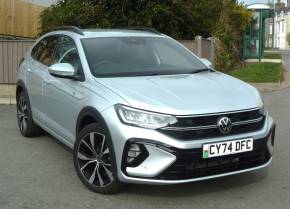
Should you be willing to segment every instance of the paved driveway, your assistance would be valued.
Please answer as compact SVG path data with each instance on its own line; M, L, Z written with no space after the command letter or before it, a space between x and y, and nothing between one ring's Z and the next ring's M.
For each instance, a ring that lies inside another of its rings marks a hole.
M264 97L267 107L275 118L278 124L276 147L274 161L268 170L202 182L173 186L151 186L131 185L121 194L108 196L92 193L81 184L74 171L71 152L50 136L29 139L21 137L18 131L15 118L15 106L0 106L0 209L23 209L36 208L59 209L64 208L75 209L88 208L114 208L123 209L162 208L187 209L191 208L206 209L238 209L242 208L253 209L290 209L290 203L290 88L277 92L265 94Z

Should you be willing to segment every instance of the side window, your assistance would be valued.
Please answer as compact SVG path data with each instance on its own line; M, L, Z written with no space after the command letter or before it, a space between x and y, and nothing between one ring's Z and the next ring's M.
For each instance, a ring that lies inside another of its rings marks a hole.
M47 37L42 40L33 48L31 56L35 59L44 64L45 65L50 66L50 65L55 63L54 57L54 53L56 45L57 45L58 37L56 36L50 36L48 37Z
M45 48L45 46L43 40L41 40L32 50L31 55L33 58L39 61L38 58L39 56Z
M41 51L43 52L39 54L39 61L45 65L49 66L55 63L54 56L54 52L57 44L58 38L57 36L51 36L44 39L45 49L45 50Z
M68 63L72 65L77 73L80 74L81 74L82 70L82 67L78 52L76 46L74 42L70 37L66 36L60 36L59 41L59 43L55 53L55 59L56 63Z

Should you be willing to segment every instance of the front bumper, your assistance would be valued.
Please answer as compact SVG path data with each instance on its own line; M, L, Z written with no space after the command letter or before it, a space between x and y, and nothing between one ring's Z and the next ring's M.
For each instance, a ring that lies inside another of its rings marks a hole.
M119 181L128 183L151 184L173 184L191 182L214 178L247 172L259 169L267 166L271 163L274 143L275 125L272 118L267 114L263 128L257 132L230 136L226 136L215 138L187 141L178 140L167 136L157 131L130 126L125 125L120 122L114 110L111 108L103 112L104 117L110 130L117 162L116 161ZM246 153L221 157L211 160L205 161L201 158L202 144L209 143L246 138L252 137L254 141L254 151ZM125 154L127 145L133 142L141 144L146 147L150 155L140 165L133 167L128 167L125 162L126 158Z

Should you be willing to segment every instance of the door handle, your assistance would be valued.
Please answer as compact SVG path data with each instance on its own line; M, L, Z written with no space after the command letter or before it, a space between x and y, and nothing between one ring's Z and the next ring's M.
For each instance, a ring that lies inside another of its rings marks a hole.
M44 79L44 83L47 85L50 85L51 81L48 79Z
M29 73L32 72L32 71L29 67L27 70Z

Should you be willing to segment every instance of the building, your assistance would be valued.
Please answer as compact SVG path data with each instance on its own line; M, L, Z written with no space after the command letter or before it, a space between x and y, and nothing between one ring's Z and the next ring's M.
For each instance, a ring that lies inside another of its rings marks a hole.
M275 41L274 44L274 48L283 49L290 49L290 46L288 41L287 38L289 35L287 34L290 34L290 7L286 7L275 11L275 18L274 20L275 24L274 37Z
M265 48L274 48L274 40L273 42L274 36L274 25L273 27L274 23L274 18L267 18L265 21Z
M282 0L277 0L273 9L274 9L274 18L268 18L266 21L266 32L265 30L266 35L265 44L267 48L273 48L285 50L290 49L289 43L287 39L290 33L290 0L287 1L287 5L283 2L280 1Z
M269 4L272 8L273 14L274 12L273 17L269 18L266 19L265 24L265 47L268 48L273 48L285 50L290 49L288 38L290 33L290 0L287 1L287 6L286 3L281 1L282 0L276 0L278 1L274 5L269 3Z

